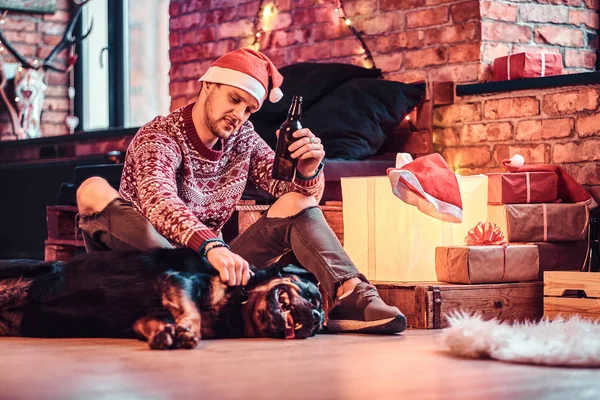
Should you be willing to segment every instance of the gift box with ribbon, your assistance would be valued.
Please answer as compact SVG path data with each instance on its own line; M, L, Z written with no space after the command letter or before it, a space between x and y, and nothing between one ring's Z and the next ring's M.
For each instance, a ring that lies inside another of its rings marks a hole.
M570 242L521 242L513 244L520 244L537 245L539 254L539 280L543 279L543 273L547 271L580 271L585 263L586 256L588 252L588 241L572 241Z
M493 74L492 81L512 80L525 78L542 77L562 74L562 67L563 63L561 54L555 53L543 53L539 54L531 53L519 53L498 58L494 60L493 69Z
M556 173L552 172L521 172L517 173L492 173L488 174L488 204L508 204L551 203L556 202L557 198L557 189L558 177Z
M539 263L538 247L534 245L509 245L501 230L493 224L480 222L474 228L470 230L465 238L465 246L437 247L435 251L435 264L437 280L442 282L472 284L495 283L534 281L538 279Z
M578 241L587 240L587 231L589 212L586 203L563 203L549 204L543 203L541 204L520 204L488 205L488 221L494 223L504 232L509 242L543 242Z

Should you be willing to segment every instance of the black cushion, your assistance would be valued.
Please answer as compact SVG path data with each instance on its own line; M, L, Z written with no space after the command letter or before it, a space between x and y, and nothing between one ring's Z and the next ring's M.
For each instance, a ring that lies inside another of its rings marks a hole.
M372 78L357 78L346 81L311 107L303 116L302 123L313 131L322 141L328 158L336 158L348 160L354 160L363 159L374 155L379 151L387 136L392 134L403 119L423 98L424 92L420 87L403 83Z
M327 157L334 159L364 159L377 153L388 135L392 134L403 118L420 102L424 95L424 85L411 85L379 79L381 75L379 70L367 69L349 64L327 63L300 63L281 68L280 71L284 77L283 91L285 97L279 102L274 104L266 101L262 108L250 118L257 132L272 149L276 147L276 139L275 132L284 120L293 95L303 95L303 108L302 125L310 129L322 139Z
M332 63L311 63L307 62L292 64L278 69L284 78L281 88L284 94L283 98L276 104L266 100L258 113L253 114L253 119L269 120L275 118L275 122L282 123L281 114L285 118L294 95L303 96L303 110L309 110L312 104L347 80L360 77L382 78L381 69L368 69L350 64Z

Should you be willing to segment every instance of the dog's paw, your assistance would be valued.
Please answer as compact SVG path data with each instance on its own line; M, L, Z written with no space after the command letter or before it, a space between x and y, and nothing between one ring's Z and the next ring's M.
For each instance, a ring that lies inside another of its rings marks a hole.
M171 324L166 324L163 329L156 332L150 339L148 343L151 349L157 349L162 350L169 349L173 347L175 343L175 335L176 331L175 326Z
M181 348L190 349L194 349L199 343L201 338L199 332L194 332L194 330L184 325L178 325L176 328L176 343L177 347Z

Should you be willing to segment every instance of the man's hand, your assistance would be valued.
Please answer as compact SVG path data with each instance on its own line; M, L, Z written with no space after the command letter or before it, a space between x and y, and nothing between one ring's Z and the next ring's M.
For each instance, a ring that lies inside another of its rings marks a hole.
M302 176L307 177L313 176L325 156L325 151L320 139L313 134L308 128L303 128L293 133L293 137L297 139L290 145L288 149L291 153L292 158L297 158L298 160L297 170ZM279 129L275 134L279 135Z
M225 247L217 247L207 252L207 258L209 262L219 273L221 281L229 286L246 285L250 277L251 272L249 268L249 263L241 257Z

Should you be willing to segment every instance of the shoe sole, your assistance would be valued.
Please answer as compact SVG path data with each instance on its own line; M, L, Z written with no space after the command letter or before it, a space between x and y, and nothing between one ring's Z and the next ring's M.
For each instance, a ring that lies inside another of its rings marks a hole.
M328 331L337 332L362 333L383 334L394 334L403 332L406 328L406 318L402 315L398 315L398 316L386 319L368 322L364 321L348 320L329 320L327 324Z

